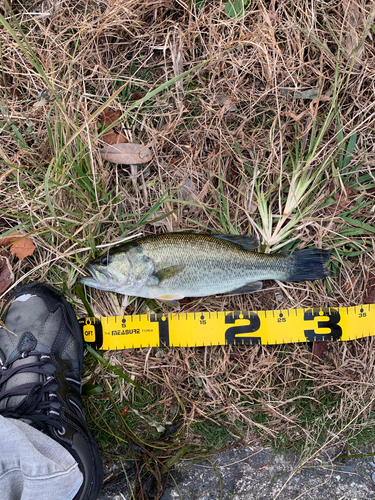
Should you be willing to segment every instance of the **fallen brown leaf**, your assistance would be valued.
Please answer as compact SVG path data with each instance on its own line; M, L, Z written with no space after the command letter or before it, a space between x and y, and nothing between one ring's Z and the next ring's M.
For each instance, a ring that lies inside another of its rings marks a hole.
M0 246L9 247L12 254L17 256L18 258L22 260L26 257L32 255L35 249L35 246L31 238L27 237L21 233L17 232L13 232L9 234L11 235L1 238L0 239Z
M333 215L347 208L353 200L354 197L358 195L359 191L350 188L346 188L345 192L341 193L337 192L333 195L333 199L337 202L325 208L326 215Z
M135 100L140 100L143 96L142 92L136 91L132 94L132 99Z
M359 192L359 191L354 189L348 188L346 188L345 191L345 197L348 198L352 198L358 194ZM334 196L335 199L339 199L340 198L340 194L338 193L337 192Z
M101 115L99 123L106 128L111 125L119 119L121 115L121 111L113 111L109 109L105 109ZM112 145L122 143L127 143L128 141L124 134L118 133L114 130L110 130L100 138L107 144Z
M39 4L35 9L35 13L36 13L38 17L40 17L44 19L49 17L53 15L55 15L55 16L61 11L63 2L60 0L45 0Z
M240 359L241 355L240 351L238 349L234 349L230 354L230 358L231 360L235 360L236 361Z
M192 179L188 178L179 189L177 193L177 197L182 200L185 201L195 201L198 195L199 194L196 186Z
M36 108L42 107L48 104L49 101L45 98L43 97L42 99L38 101L33 104L33 107Z
M360 14L360 10L359 12L357 1L353 0L342 0L342 7L344 12L346 24L345 28L344 45L349 57L351 58L355 57L356 61L354 66L357 67L359 66L363 49L362 47L358 50L356 54L353 53L357 46L358 42L358 37L357 30L361 28L359 26Z
M346 294L353 293L355 289L356 281L355 277L351 276L352 277L349 277L343 287L343 290Z
M112 145L123 143L127 143L129 141L128 140L123 133L118 133L112 130L106 133L101 137L103 141L107 144Z
M100 124L104 126L105 127L107 127L111 125L119 119L121 115L121 111L113 111L110 109L106 108L101 115L100 120Z
M0 294L4 293L13 283L14 281L14 275L8 258L4 255L0 256Z
M313 347L311 357L312 359L317 358L321 358L321 356L326 350L328 346L328 342L326 341L314 341L313 343Z
M367 294L365 300L364 298L364 303L367 304L371 304L375 303L375 274L371 272L369 272L366 287Z
M134 143L118 143L120 144L104 146L105 147L101 148L100 153L103 159L109 161L113 163L120 164L132 165L144 163L150 161L152 157L152 153L150 149L143 145L138 144Z
M217 100L218 102L224 109L226 111L232 112L237 110L237 108L236 104L232 101L230 97L224 94L220 94L217 96Z

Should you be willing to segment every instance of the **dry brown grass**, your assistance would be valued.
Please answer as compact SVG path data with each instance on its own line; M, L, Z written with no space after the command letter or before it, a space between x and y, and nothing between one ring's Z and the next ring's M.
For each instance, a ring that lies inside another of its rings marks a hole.
M44 280L66 292L80 315L87 313L73 289L85 261L102 245L117 242L129 235L188 229L249 234L260 237L265 250L312 245L332 249L332 278L326 282L279 285L271 282L255 295L205 298L183 305L190 310L261 310L275 308L352 305L364 302L368 273L375 268L373 239L375 164L374 127L374 9L370 1L297 2L257 0L250 2L244 18L232 19L225 14L225 1L208 0L198 9L193 1L101 0L44 2L44 10L53 5L52 14L40 15L40 1L12 2L15 18L7 7L1 11L21 40L21 45L4 26L0 29L2 73L0 77L1 96L0 189L3 232L17 225L33 235L39 248L33 257L13 263L17 281ZM261 437L279 445L297 443L311 450L325 443L372 440L374 388L373 338L342 344L331 344L319 362L310 360L308 345L266 347L142 350L106 354L107 358L150 388L150 400L145 399L142 411L165 423L181 417L186 429L184 440L203 439L193 423L214 421L245 433L246 440ZM128 167L103 164L100 157L96 110L108 99L110 107L124 113L120 127L129 140L152 145L155 156L149 167L132 174ZM122 303L122 297L89 290L88 297L97 316L145 311L143 300ZM118 403L132 405L137 390L118 381L109 371L103 374L97 366L98 380L109 380ZM288 197L295 183L292 159L311 181L309 190L289 212ZM202 67L143 102L132 100L133 91L146 93L203 62ZM337 167L339 148L355 132L358 138L346 170ZM336 104L337 115L328 124L319 142L316 136ZM320 98L300 99L297 93L319 88ZM44 106L34 107L43 89L49 89L49 100ZM294 220L291 230L280 237L281 229ZM153 218L174 211L161 221L150 223ZM141 227L137 222L148 212L150 216ZM127 82L125 89L113 99L115 92ZM160 207L155 205L163 195L165 200ZM347 199L347 188L355 193ZM140 105L125 113L137 101ZM176 416L170 413L178 405Z

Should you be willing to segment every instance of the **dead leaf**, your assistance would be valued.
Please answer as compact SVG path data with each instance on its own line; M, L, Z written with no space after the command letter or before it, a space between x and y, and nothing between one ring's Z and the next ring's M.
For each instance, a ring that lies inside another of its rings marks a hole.
M232 112L237 110L237 107L230 97L224 94L220 94L217 96L217 100L220 105L226 110L224 111Z
M113 145L123 143L127 143L128 141L124 134L116 132L112 130L102 135L101 139L108 145Z
M179 199L185 201L193 201L197 199L198 193L195 183L190 179L187 179L179 189L177 193L178 200Z
M36 108L42 107L46 105L47 103L48 105L48 101L47 99L43 97L44 98L40 98L42 99L38 101L33 104L33 107Z
M312 359L317 358L321 358L321 356L326 350L328 346L328 342L326 341L314 341L313 343L313 347L312 351L311 356Z
M22 260L26 257L32 255L35 249L35 246L31 238L27 237L23 234L18 232L13 232L7 236L0 239L0 246L9 247L12 254L17 256L18 258Z
M0 294L2 294L13 284L14 280L14 275L9 260L6 256L1 255L0 258Z
M196 185L192 179L188 178L183 182L182 186L178 189L177 194L178 199L187 202L192 202L199 203L199 193ZM183 220L185 211L189 209L189 212L194 213L199 209L194 203L190 205L183 205L179 207L178 213L178 217Z
M105 128L111 125L119 119L121 115L121 111L113 111L110 109L106 108L101 115L99 123L105 127Z
M56 16L61 10L63 4L62 0L45 0L35 8L35 12L37 16L43 18L47 18L51 16L52 15Z
M357 195L357 194L361 192L359 191L354 189L348 188L346 188L345 191L347 197L352 198Z
M120 143L115 145L107 145L100 149L100 153L103 159L117 164L122 164L131 165L145 163L152 159L152 151L144 145L133 143Z
M141 92L137 91L135 91L132 95L132 99L134 100L138 100L142 99L143 96Z
M121 111L113 111L107 108L102 112L99 123L105 128L112 125L114 123L119 119L121 115ZM124 134L118 133L114 130L111 130L101 136L101 138L106 144L113 145L123 143L128 143L128 140Z
M367 295L363 302L366 304L371 304L375 303L375 274L369 271L368 276L368 280L366 286Z
M359 194L359 191L350 188L346 188L346 190L341 192L342 193L336 192L333 196L333 198L336 202L325 208L326 215L334 215L342 211L348 207L352 202L355 197Z
M304 91L300 91L292 89L280 88L280 92L287 97L287 99L291 100L296 99L307 99L311 100L316 99L320 96L322 92L320 88L314 88L308 89ZM291 92L288 91L291 90Z
M233 349L233 350L230 354L230 358L231 360L235 360L236 361L240 359L241 355L240 351L237 349Z
M355 58L355 62L354 67L358 68L360 64L361 56L363 51L362 47L358 50L356 54L352 52L356 49L359 40L357 32L359 22L360 14L356 0L343 0L342 5L345 17L346 24L345 28L344 45L350 59Z
M351 294L354 292L356 285L356 279L354 276L350 276L352 277L349 277L343 287L343 291L347 294Z

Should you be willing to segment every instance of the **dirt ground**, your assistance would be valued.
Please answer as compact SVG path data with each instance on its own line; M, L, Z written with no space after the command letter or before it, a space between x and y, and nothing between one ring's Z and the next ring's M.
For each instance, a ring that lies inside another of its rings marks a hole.
M206 461L186 468L183 463L173 471L160 500L176 500L180 499L199 500L317 500L373 500L375 496L375 460L373 456L365 455L348 459L336 459L339 451L335 446L305 463L299 458L293 455L275 453L271 448L254 447L241 447L225 451L212 458L211 462ZM115 479L104 487L99 500L128 500L132 499L127 483L120 479L117 483Z

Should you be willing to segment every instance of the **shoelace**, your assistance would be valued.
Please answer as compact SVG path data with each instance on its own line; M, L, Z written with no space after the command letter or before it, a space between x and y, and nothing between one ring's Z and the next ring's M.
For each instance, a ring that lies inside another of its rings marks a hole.
M59 410L50 404L58 401L56 393L51 386L57 384L51 372L42 367L43 365L52 363L50 355L37 351L32 351L28 353L22 353L12 359L10 363L5 363L2 367L0 381L0 402L6 398L17 396L26 396L17 406L11 406L0 409L0 415L13 418L24 418L32 422L35 426L41 430L45 430L48 424L62 431L63 427L59 419ZM35 373L43 376L45 382L33 382L19 385L7 390L2 390L3 385L16 374L22 373ZM40 360L23 364L16 367L12 366L16 360L27 358L29 356L37 356Z

